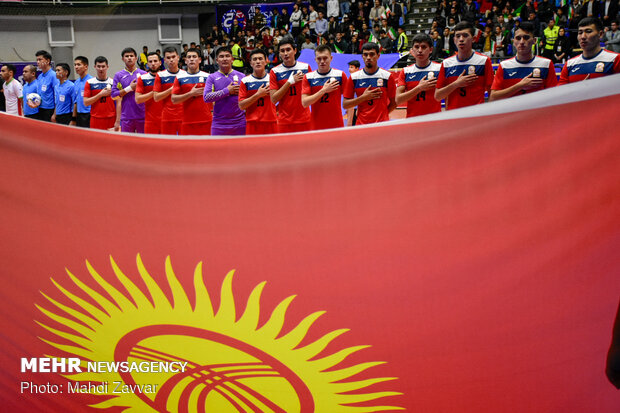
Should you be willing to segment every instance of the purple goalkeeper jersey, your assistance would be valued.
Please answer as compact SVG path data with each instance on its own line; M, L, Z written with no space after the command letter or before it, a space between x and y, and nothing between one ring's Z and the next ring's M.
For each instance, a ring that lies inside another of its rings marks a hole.
M132 91L123 96L122 100L121 115L121 120L128 120L145 119L145 108L144 103L138 104L135 101L135 91ZM131 82L147 72L137 68L132 73L124 69L115 74L113 80L113 85L111 93L112 98L116 98L120 95L120 91L131 84Z
M227 128L232 127L237 128L245 124L245 112L238 107L238 95L230 95L227 87L233 82L240 84L241 80L246 75L233 69L227 76L220 71L210 74L205 82L204 97L205 102L214 102L213 119L213 128Z

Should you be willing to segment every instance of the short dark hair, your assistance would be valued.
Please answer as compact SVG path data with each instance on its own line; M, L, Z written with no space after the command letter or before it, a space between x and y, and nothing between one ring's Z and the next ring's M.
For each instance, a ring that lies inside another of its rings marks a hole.
M41 56L45 59L49 60L50 62L52 59L52 57L50 53L45 50L40 50L35 53L35 55L36 57Z
M251 60L253 55L259 54L263 55L265 58L265 59L267 58L267 54L263 49L259 48L255 49L249 54L249 60Z
M295 41L292 36L286 35L288 36L285 36L280 40L279 45L281 47L286 44L289 44L293 49L297 49L297 45L296 45Z
M13 72L13 76L15 75L16 71L16 67L12 64L6 64L2 66L7 67L8 70L12 72Z
M168 46L163 49L163 54L165 55L167 53L174 53L178 55L179 54L176 48L172 46Z
M232 51L231 47L227 46L223 46L219 48L216 53L216 58L222 53L226 52L232 55Z
M137 57L138 56L136 51L134 48L130 47L127 47L123 49L121 53L121 57L124 57L125 54L132 53Z
M582 19L578 22L578 27L583 27L591 25L595 25L595 26L598 31L602 31L603 29L603 25L600 19L599 19L595 17L586 17Z
M527 22L523 22L519 25L517 30L522 30L528 33L533 34L535 30L534 24L532 22L526 21Z
M199 58L203 58L202 57L201 51L197 48L193 47L195 48L189 48L186 53L186 55L191 52L195 52L198 56Z
M100 63L104 63L108 64L108 61L106 57L102 56L97 56L94 61L95 64Z
M366 42L362 47L362 52L365 51L374 50L378 55L380 52L380 48L378 44L371 42Z
M58 63L56 66L57 69L59 67L67 71L67 76L69 76L71 75L71 71L70 66L66 63Z
M317 46L315 49L315 56L317 53L328 52L331 54L332 52L331 48L327 45L325 44L324 44Z
M74 58L74 61L79 61L83 63L83 64L87 66L89 65L89 61L87 57L83 56L78 56Z
M465 30L469 30L470 34L473 36L475 33L475 29L472 23L471 23L467 21L462 21L458 23L457 23L454 28L454 32L459 31Z
M35 73L36 73L37 69L37 67L36 66L32 64L29 64L24 67L24 70L29 70Z
M359 60L352 60L348 62L349 67L350 66L353 66L357 68L360 68L361 66L361 64Z
M147 55L147 58L153 55L157 56L159 59L159 56L157 52L153 51L151 53L150 51Z
M428 34L423 33L419 33L414 36L411 43L412 45L416 43L427 43L429 47L433 48L433 42L431 38Z

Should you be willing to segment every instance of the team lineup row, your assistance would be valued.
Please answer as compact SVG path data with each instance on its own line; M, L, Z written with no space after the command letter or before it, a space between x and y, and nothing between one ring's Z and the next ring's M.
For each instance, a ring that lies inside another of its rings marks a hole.
M201 53L191 48L186 54L187 71L179 70L179 56L175 48L164 49L165 70L160 70L161 60L155 53L148 55L148 73L136 68L136 51L128 47L121 53L126 68L116 73L113 79L107 77L108 61L102 56L95 59L96 77L87 76L88 61L81 57L76 58L75 67L78 77L74 83L66 80L71 69L65 64L57 64L55 78L49 67L51 56L43 51L37 53L37 63L43 72L37 80L34 66L24 70L24 115L40 119L101 129L119 129L125 132L192 135L232 135L286 133L340 127L344 126L342 110L356 108L356 124L367 124L389 120L389 114L397 105L406 103L408 117L441 111L441 100L445 99L447 110L483 103L488 90L491 101L555 86L558 82L553 64L550 60L532 54L534 28L524 22L516 33L513 42L518 55L501 63L495 74L489 57L472 51L474 28L469 22L456 25L454 39L458 52L440 64L429 60L432 50L432 40L423 33L413 38L411 52L417 63L396 74L378 67L379 46L368 42L363 48L364 69L350 68L351 76L331 67L332 56L329 47L318 47L315 52L318 69L312 72L308 64L296 61L296 47L293 39L284 39L280 44L281 63L268 73L265 68L268 62L264 51L255 49L249 57L253 73L247 76L232 69L232 52L224 46L218 50L217 61L221 70L212 74L200 71ZM596 18L585 18L580 22L578 37L583 53L567 62L561 73L559 85L620 72L620 55L601 48L602 23ZM40 103L27 97L41 95Z

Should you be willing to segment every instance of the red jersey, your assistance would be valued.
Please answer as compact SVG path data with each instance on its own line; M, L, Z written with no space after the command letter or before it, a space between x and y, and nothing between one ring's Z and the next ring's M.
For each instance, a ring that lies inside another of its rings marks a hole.
M321 74L317 71L311 72L305 75L302 81L302 95L313 95L322 89L326 82L330 81L339 82L339 88L332 92L322 95L320 99L311 105L312 110L311 114L312 126L313 130L335 128L344 126L341 102L343 92L348 80L344 72L332 68L327 74Z
M271 102L270 95L259 98L253 105L245 109L247 122L276 122L276 116L275 105ZM254 95L261 86L269 86L270 81L268 75L266 75L262 78L257 78L252 75L244 77L241 81L239 91L239 102L240 102Z
M463 61L459 60L456 54L444 60L441 67L437 83L436 88L440 89L454 82L462 74L475 74L479 77L475 83L467 87L456 88L446 99L446 109L454 109L484 103L485 91L491 87L494 78L494 74L490 58L480 53L474 52L471 57Z
M145 106L145 121L156 122L160 122L162 114L163 106L163 100L157 102L152 98L144 102ZM146 73L137 78L136 94L137 93L145 94L153 91L155 79L156 77L150 73Z
M620 73L620 54L604 49L602 49L597 55L591 58L584 58L582 54L571 59L566 62L561 72L559 83L561 85L583 80L589 75L589 79L605 76L616 73Z
M415 64L405 68L399 73L397 81L397 87L405 86L405 91L409 91L415 88L425 76L429 80L438 76L442 64L434 62L430 62L426 67L420 68ZM441 111L441 102L434 99L435 88L427 90L421 92L407 102L407 117L418 116Z
M213 107L212 103L206 103L202 95L189 98L182 103L176 106L182 106L182 124L213 122L212 111ZM205 82L209 74L203 71L192 74L182 70L176 77L174 82L172 94L181 95L189 92L192 88L196 87L200 88L205 86Z
M553 87L557 85L557 78L554 65L552 61L546 58L538 56L534 56L529 62L519 62L516 57L502 61L499 65L491 89L494 90L502 90L510 87L518 83L524 78L530 75L540 78L544 80L543 84L539 89L522 90L519 94L529 93L548 88Z
M361 96L368 87L381 88L383 92L380 98L366 101L358 104L357 125L374 123L389 120L389 102L395 98L396 85L395 76L387 70L380 68L372 74L366 73L366 69L356 71L352 74L350 79L345 86L344 97L347 99L354 99L354 95Z
M116 109L115 104L111 96L101 98L92 104L90 113L91 117L100 118L116 117ZM113 81L110 77L105 80L100 80L95 77L91 77L85 84L84 91L84 98L92 97L98 94L102 90L106 88L112 89Z
M179 69L177 73L172 73L167 70L158 72L155 78L153 89L156 92L163 92L173 87L176 77L186 71ZM183 117L183 105L174 105L171 101L170 95L159 102L163 102L162 117L161 115L162 122L170 121L174 122Z
M291 85L285 96L277 103L277 114L278 122L284 124L289 124L306 123L310 121L310 112L309 108L304 108L301 103L301 82ZM305 74L311 71L310 67L307 63L298 62L290 67L281 64L273 68L270 72L270 90L278 90L285 84L293 73L301 72Z

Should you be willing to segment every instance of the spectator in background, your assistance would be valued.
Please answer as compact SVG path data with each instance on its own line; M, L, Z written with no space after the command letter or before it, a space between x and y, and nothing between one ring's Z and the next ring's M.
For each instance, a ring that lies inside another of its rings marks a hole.
M333 51L337 53L347 53L349 46L348 42L345 40L342 33L338 32L335 37L334 45L334 49Z
M590 0L584 2L582 8L582 14L586 17L592 17L597 18L600 14L600 4L598 0Z
M605 0L601 2L600 9L600 13L602 22L604 26L609 27L614 23L612 22L617 21L619 10L619 4L618 0Z
M278 21L278 25L274 28L282 30L283 29L290 30L292 30L290 26L290 21L291 17L288 13L288 9L286 8L282 8L282 12Z
M462 8L462 17L463 19L472 23L476 23L477 21L477 7L475 3L471 0L465 0L465 3Z
M327 3L327 13L326 13L328 18L332 17L336 18L340 15L339 14L340 9L338 0L328 0Z
M307 19L308 25L311 31L312 32L316 34L316 23L319 17L318 13L315 9L313 5L312 4L309 6L309 10Z
M620 32L618 29L618 21L611 21L611 30L606 30L601 40L604 41L606 49L620 54Z
M380 29L379 34L379 38L380 36L379 42L381 46L381 53L391 53L393 49L393 42L388 36L384 29Z
M318 18L315 25L315 30L317 35L322 37L326 36L328 29L328 23L324 16L323 12L319 12L318 14Z
M558 38L555 44L554 49L553 59L554 63L565 63L568 58L569 60L571 50L569 38L566 35L565 28L560 28L558 34Z
M550 19L548 22L547 28L544 29L543 34L543 39L544 49L542 55L547 58L552 60L556 41L558 37L559 31L559 27L555 26L555 22L554 19Z
M370 10L369 17L370 21L374 23L372 24L378 23L381 18L385 13L385 9L381 4L380 0L374 0L374 7Z
M297 4L293 4L293 11L290 17L290 24L291 26L290 31L293 37L297 37L301 31L302 12Z
M147 46L143 46L143 50L139 57L139 60L138 65L141 69L146 70L147 60L148 52L148 48Z

